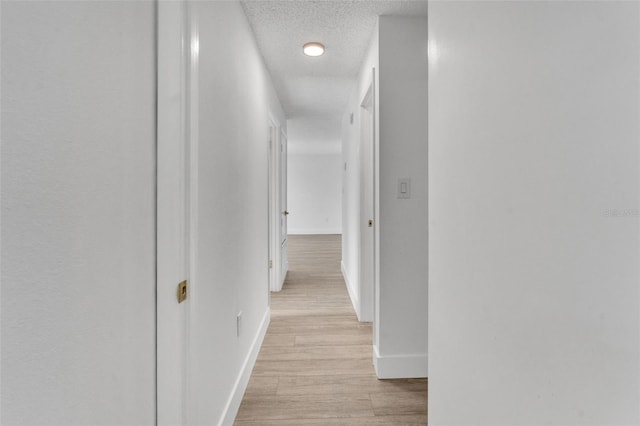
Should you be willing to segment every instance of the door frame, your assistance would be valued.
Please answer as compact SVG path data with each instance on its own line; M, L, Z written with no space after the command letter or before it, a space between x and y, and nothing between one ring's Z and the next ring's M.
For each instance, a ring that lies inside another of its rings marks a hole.
M377 171L376 114L375 67L372 71L371 82L360 103L360 176L360 200L359 207L360 211L359 240L359 305L359 321L364 322L376 322L375 303L377 290L378 264L378 238L379 230L377 199ZM364 273L365 263L363 259L368 256L371 281L365 284ZM365 188L370 189L368 207L371 212L370 217L365 214ZM365 244L365 236L369 229L367 222L369 219L373 220L373 225L371 230L370 245ZM368 185L365 181L366 177L371 179ZM363 131L365 124L368 128L368 132ZM365 153L369 154L370 158L364 158ZM369 173L365 172L369 168Z
M191 301L197 293L197 281L195 265L198 229L197 222L198 131L198 69L199 41L197 23L192 17L189 0L178 0L170 2L156 2L157 33L156 37L157 77L156 100L157 104L156 191L156 365L156 425L189 424L190 402L189 378L196 369L192 362L190 338L192 307ZM185 279L188 283L188 298L180 304L177 299L177 285Z
M279 238L278 225L277 227L278 216L277 175L276 171L277 167L277 161L276 148L278 145L278 127L273 116L269 121L268 154L268 177L267 186L268 208L268 257L269 293L272 291L277 291L277 283L279 259L277 242Z
M282 164L280 152L281 143L284 132L283 127L274 116L270 113L269 124L269 138L270 142L269 159L269 163L272 167L269 173L268 193L269 199L269 211L270 215L269 222L269 239L270 259L272 267L270 270L270 291L281 291L284 280L282 269L281 232L280 220L282 215L281 208L281 176Z
M288 193L287 195L288 187L288 139L284 128L280 127L280 164L279 168L280 188L280 210L282 221L279 225L280 227L279 242L280 258L279 283L280 290L283 286L288 270Z

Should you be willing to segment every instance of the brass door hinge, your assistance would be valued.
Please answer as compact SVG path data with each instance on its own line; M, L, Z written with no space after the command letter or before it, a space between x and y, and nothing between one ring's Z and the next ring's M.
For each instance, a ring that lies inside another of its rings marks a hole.
M273 261L271 260L269 260L268 265L269 269L273 268Z
M187 280L183 280L185 281L180 282L177 289L177 297L178 303L182 303L183 301L187 299L188 289L188 284Z

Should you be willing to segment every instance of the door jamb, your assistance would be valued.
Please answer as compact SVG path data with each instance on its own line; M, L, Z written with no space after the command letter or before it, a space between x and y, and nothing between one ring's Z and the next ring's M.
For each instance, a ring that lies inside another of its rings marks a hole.
M378 168L377 161L376 122L375 71L375 67L372 71L372 77L371 82L361 101L360 106L370 118L369 127L370 131L368 135L369 139L366 143L370 144L371 156L371 202L373 225L372 234L372 248L373 252L368 255L371 256L371 282L370 286L366 288L363 284L362 263L362 256L363 256L361 243L362 239L362 222L359 226L361 238L358 244L360 245L360 258L359 285L360 321L376 321L375 307L377 298L378 256L378 243L379 233L377 195L377 172ZM360 182L361 192L365 183ZM365 206L360 206L361 211ZM362 213L359 218L362 220Z
M271 147L270 151L272 168L270 176L271 177L270 188L268 193L271 198L271 202L270 211L271 215L270 222L270 228L271 232L269 244L271 249L271 257L272 265L270 285L270 291L280 291L282 287L280 283L281 268L280 239L280 202L281 198L279 185L279 181L280 174L279 170L280 166L280 152L279 148L281 140L280 138L281 126L274 116L270 114L269 118Z
M181 0L174 2L156 2L156 56L157 89L156 180L156 310L155 327L156 337L155 360L156 365L155 386L156 425L188 424L192 414L189 381L195 368L190 343L190 328L193 303L197 293L197 281L195 263L197 257L198 123L198 68L199 42L197 21L193 18L188 0ZM186 279L188 283L187 300L178 304L176 292L178 283Z

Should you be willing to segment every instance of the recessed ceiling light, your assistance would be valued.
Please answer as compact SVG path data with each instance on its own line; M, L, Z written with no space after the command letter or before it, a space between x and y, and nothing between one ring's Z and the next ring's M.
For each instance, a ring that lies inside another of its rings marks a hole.
M324 45L318 42L310 42L305 44L304 43L303 50L304 54L308 56L316 57L317 56L321 56L324 52Z

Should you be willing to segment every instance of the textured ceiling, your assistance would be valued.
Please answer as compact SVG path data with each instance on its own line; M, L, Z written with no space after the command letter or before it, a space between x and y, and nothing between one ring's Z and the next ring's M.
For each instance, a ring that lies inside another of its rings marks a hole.
M333 1L329 0L242 0L243 7L257 40L258 46L263 56L283 108L288 118L331 117L339 116L344 112L362 61L370 42L378 15L427 15L427 0L404 1L352 0ZM317 40L326 46L325 55L314 58L302 54L302 44Z

